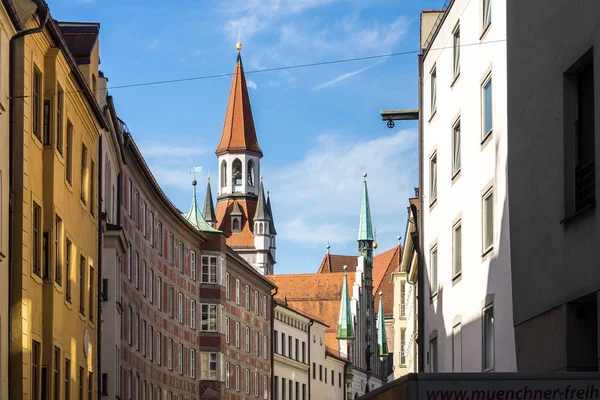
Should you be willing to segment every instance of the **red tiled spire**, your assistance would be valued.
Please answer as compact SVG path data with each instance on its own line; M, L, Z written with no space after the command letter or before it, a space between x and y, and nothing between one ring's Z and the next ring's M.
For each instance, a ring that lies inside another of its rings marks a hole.
M246 151L257 153L262 157L262 152L258 143L250 103L241 57L238 52L238 56L231 87L221 139L219 144L216 150L216 154L219 155L227 152Z

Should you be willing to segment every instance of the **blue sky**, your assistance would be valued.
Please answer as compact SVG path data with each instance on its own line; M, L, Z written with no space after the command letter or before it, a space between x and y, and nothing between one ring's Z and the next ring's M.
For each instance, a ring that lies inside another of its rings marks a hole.
M278 236L276 273L315 272L330 241L332 254L355 254L363 171L367 172L372 213L380 252L394 246L399 233L404 236L408 200L418 182L416 122L401 122L389 130L379 117L379 109L417 108L417 55L410 55L283 71L247 74L253 113L259 141L264 153L261 166L266 189L270 190ZM368 0L360 1L328 0L178 0L170 2L154 0L49 0L53 18L60 20L100 22L101 68L113 86L233 72L236 56L235 46L239 29L243 46L242 55L245 71L414 50L419 48L419 10L441 7L442 0ZM217 159L214 152L220 138L231 79L227 77L162 85L112 90L118 113L127 124L157 179L167 194L180 209L187 211L191 198L190 171L193 160L204 168L199 187L204 191L206 173L217 174Z

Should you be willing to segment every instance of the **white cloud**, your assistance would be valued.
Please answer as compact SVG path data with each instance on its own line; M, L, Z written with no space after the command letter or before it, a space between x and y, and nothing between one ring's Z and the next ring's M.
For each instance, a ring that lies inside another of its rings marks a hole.
M337 134L321 135L313 147L302 160L266 175L269 180L265 182L270 188L274 211L280 220L275 222L282 240L308 243L343 242L355 239L361 200L363 172L367 172L370 201L374 225L380 232L390 232L394 243L398 231L404 230L401 221L404 217L408 198L413 195L413 188L416 184L417 165L416 144L417 132L411 129L386 136L356 140Z
M247 79L246 82L247 83L247 87L252 88L250 89L255 89L256 91L257 87L257 84L253 81L249 79Z
M351 77L362 73L370 69L379 63L376 63L369 66L340 75L338 77L317 85L313 87L314 91L333 86Z

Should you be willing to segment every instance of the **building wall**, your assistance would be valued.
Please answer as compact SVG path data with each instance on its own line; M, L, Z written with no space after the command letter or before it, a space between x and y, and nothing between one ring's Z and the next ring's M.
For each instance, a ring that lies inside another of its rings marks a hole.
M272 303L271 291L274 287L249 264L236 254L233 250L229 249L227 255L227 271L225 275L225 287L229 286L229 291L225 291L225 329L229 324L229 341L225 340L224 349L224 376L229 370L229 378L225 378L225 399L241 399L258 394L259 398L270 399L272 362L271 357L271 326ZM239 342L236 341L236 327L239 323ZM236 385L237 377L237 367L239 367L239 386ZM239 280L239 299L236 295ZM249 336L247 341L246 332L248 327ZM246 381L246 370L250 380ZM258 380L258 389L255 381Z
M9 281L8 267L9 247L9 177L10 172L9 167L9 107L9 41L15 31L4 6L0 4L0 100L0 105L3 109L0 113L0 242L0 373L0 398L8 398L8 389L9 385L8 376L9 364L8 360L9 348L9 291L8 287Z
M600 45L600 6L597 2L569 1L556 1L541 14L528 2L508 2L507 42L508 46L508 126L510 130L508 159L511 224L511 246L514 313L517 347L519 371L543 371L594 367L577 363L566 343L574 343L568 317L569 308L582 303L581 297L600 291L600 277L597 272L599 253L600 226L596 208L575 217L569 207L574 191L568 187L573 182L576 151L571 138L575 138L570 104L571 82L565 75L588 50L593 48L595 139L595 199L599 199L598 160L600 141L598 130L600 118L600 67L597 62ZM598 308L597 301L587 299L594 309L582 312L581 326L598 319L593 310ZM541 340L549 328L558 333L555 341ZM597 329L590 328L587 333L597 339ZM586 353L597 351L598 345L589 345Z
M493 305L495 332L493 343L495 354L494 371L516 371L516 361L513 329L506 171L507 144L506 99L506 1L492 1L492 21L487 32L483 31L482 1L455 0L445 14L445 18L423 62L423 109L421 113L423 128L423 223L423 252L425 256L426 284L424 340L427 345L426 370L432 370L431 340L437 335L437 353L438 371L448 372L453 370L453 326L461 324L462 350L456 345L456 368L466 372L483 371L483 307ZM493 247L488 251L483 250L483 196L490 187L493 191ZM490 136L483 137L483 87L489 75L492 80L492 130ZM462 244L462 273L453 277L453 228L460 220ZM460 118L460 136L461 170L453 175L453 127ZM453 32L460 25L460 73L455 80L453 74ZM431 273L431 252L437 245L438 287L430 291ZM437 200L432 196L430 159L437 153ZM437 108L432 111L431 96L432 69L436 68Z
M25 96L14 103L17 108L15 142L15 231L14 256L12 336L11 368L14 374L11 384L13 393L23 393L23 399L31 398L33 390L41 390L42 374L47 376L48 390L58 390L62 397L66 388L64 377L68 374L70 397L76 397L79 381L84 392L96 393L97 371L97 326L98 320L96 300L98 276L97 202L91 190L97 190L98 163L97 156L98 142L102 126L94 114L92 105L86 99L65 58L65 54L52 40L48 27L41 33L27 36L17 43L16 62L17 96ZM39 103L40 111L40 139L33 133L33 81L34 67L42 74ZM57 92L57 82L64 90L62 153L57 148L57 102L51 94ZM41 271L38 275L34 267L34 203L40 207L39 260ZM72 123L72 180L67 182L65 168L68 153L66 149L67 121ZM48 127L48 144L44 144L43 102L50 101L50 123ZM82 179L82 142L87 148L85 174L87 178ZM71 241L70 262L70 273L67 274L66 240ZM54 388L54 366L58 366L60 388ZM26 28L38 27L38 21L28 20ZM39 344L39 355L33 354L34 341ZM56 230L57 216L62 220L62 228ZM65 371L65 359L70 360L70 371ZM48 235L45 252L43 242L44 232ZM85 201L80 199L83 187Z
M288 399L307 400L309 397L309 379L310 375L309 358L309 348L311 344L309 341L309 329L310 319L284 306L277 306L275 309L274 335L278 338L273 341L274 361L274 378L277 382L278 393L272 395L274 399ZM285 398L282 394L283 388L283 378L286 382L286 393ZM289 385L293 385L293 397L289 397ZM298 382L299 396L296 397L295 386ZM314 324L310 328L313 330L317 329ZM292 347L290 348L289 343L290 337L292 342ZM296 349L296 341L298 341L298 346Z
M406 272L393 272L392 276L394 291L394 311L392 324L394 328L392 334L387 337L393 339L393 347L389 347L393 350L393 371L391 379L396 379L406 374L407 370L406 337L408 331L406 294L405 291L407 287L406 282Z
M337 349L328 349L325 343L325 333L327 326L316 323L311 326L310 335L310 370L311 378L310 389L311 399L339 399L343 398L345 388L344 379L344 363L331 354L337 353ZM339 384L339 377L341 373L342 379L342 388ZM331 382L331 370L334 374L334 383Z

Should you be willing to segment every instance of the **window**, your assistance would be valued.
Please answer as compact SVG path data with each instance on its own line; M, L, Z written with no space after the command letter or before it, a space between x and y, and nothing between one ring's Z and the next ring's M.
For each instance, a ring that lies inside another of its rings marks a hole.
M217 256L202 256L202 260L201 283L208 283L217 284Z
M171 265L174 265L174 237L172 233L169 233L169 246L168 250L169 254L168 253L169 259L169 261Z
M162 256L163 254L163 245L164 247L163 240L163 232L162 223L160 222L158 222L157 232L158 234L158 240L157 247L159 255Z
M50 248L49 250L50 232L48 231L44 231L42 237L42 277L45 279L50 279Z
M194 349L190 349L190 376L191 378L195 378L196 376L196 354Z
M437 337L430 341L430 352L431 362L430 369L431 367L431 372L438 372L438 364Z
M157 331L156 350L156 360L158 365L161 365L162 359L162 350L161 333Z
M259 294L257 290L255 290L254 303L255 314L258 315L259 315L259 311L260 307L259 302Z
M227 272L225 276L225 283L226 299L230 299L230 276L228 272Z
M431 107L430 112L432 117L435 113L437 108L437 70L435 66L431 71L430 76L430 92L431 90L430 97Z
M578 212L595 205L596 180L595 167L595 113L593 48L585 53L565 74L565 142L572 151L565 154L565 175L564 180L567 185L566 211L568 217Z
M136 215L135 217L136 221L136 225L138 229L140 228L141 218L141 212L142 212L140 204L140 194L138 190L136 190L135 193L135 205Z
M295 382L295 399L298 400L300 399L300 386L299 382ZM292 399L291 395L290 394L290 399ZM333 375L333 370L332 373Z
M281 384L282 382L281 398L282 400L286 400L286 379L284 378L282 378Z
M69 359L65 358L64 369L64 375L65 391L65 395L64 400L69 400L70 398L70 383L71 367L71 363Z
M132 281L133 260L133 252L131 246L132 245L128 243L127 253L128 257L127 268L127 276L129 281Z
M299 361L299 339L295 339L295 360L298 361Z
M240 392L240 366L238 365L236 365L235 370L235 371L236 391Z
M233 232L237 232L241 231L240 217L232 217L232 230Z
M202 321L201 329L202 331L217 332L217 304L201 304L201 323Z
M452 237L453 241L453 253L452 276L456 277L460 275L462 270L462 239L461 220L454 225Z
M174 309L173 311L174 305L174 291L173 286L169 285L168 292L168 314L172 319L174 315Z
M62 156L63 152L63 119L62 121L63 116L64 108L63 110L64 104L64 93L62 88L58 83L57 88L57 100L56 121L57 125L56 148L57 150Z
M40 389L40 343L34 341L32 342L31 357L31 370L32 392L32 399L39 399Z
M274 383L273 381L274 386L273 391L274 391L273 395L273 399L275 400L279 400L279 378L278 376L274 376Z
M245 370L245 388L246 394L250 394L250 371L247 367Z
M278 353L278 331L276 330L274 330L273 339L273 351L276 353Z
M67 127L66 150L66 165L65 169L66 175L66 179L69 184L72 185L72 165L73 161L72 158L73 136L73 127L72 123L68 119L67 123Z
M147 348L146 346L147 328L147 324L146 320L142 320L141 340L141 347L143 356L146 356L146 352Z
M190 303L190 327L193 329L197 328L196 327L196 302L193 300L191 300Z
M453 32L453 77L455 78L459 76L460 72L460 27L461 26L457 25Z
M291 360L292 356L292 339L291 335L288 335L288 356Z
M143 235L146 239L147 235L147 203L144 201L142 205L142 229Z
M154 302L154 272L152 268L151 267L149 272L148 291L148 295L150 303L153 304Z
M96 209L95 198L96 194L95 189L95 184L96 178L95 174L96 174L94 161L92 159L90 166L89 190L90 196L90 214L95 217L95 207Z
M79 400L83 400L84 396L84 384L85 374L84 369L83 367L79 367L78 384L78 386Z
M150 246L155 247L155 239L154 235L155 225L155 216L153 211L151 211L150 214L149 234L149 238Z
M236 278L236 304L239 305L240 303L240 283L239 279Z
M245 329L245 348L246 352L250 352L250 328L246 326Z
M452 372L462 372L462 341L461 324L459 323L453 327L452 334Z
M225 331L226 343L229 344L230 342L230 321L229 317L225 317Z
M33 207L33 221L32 240L33 273L41 277L41 240L42 220L41 207L34 202Z
M178 344L178 372L181 376L183 373L183 346L182 344Z
M55 281L59 286L62 285L62 277L61 252L61 248L60 244L62 243L62 219L57 215L55 215L55 276Z
M482 136L482 141L486 139L492 132L493 127L492 88L492 80L491 75L487 77L482 86L482 98L483 102L482 109L483 114L482 119L483 123Z
M139 289L140 266L140 257L139 252L136 251L135 254L134 278L134 282L136 289Z
M93 374L92 372L88 372L88 400L92 400L93 396L93 383L94 385L93 378Z
M173 342L171 338L168 339L167 359L168 369L171 370L173 369Z
M178 320L180 324L183 324L184 322L184 297L182 293L178 293Z
M281 335L281 355L285 356L286 351L285 350L286 348L285 333L282 332Z
M334 386L334 372L335 371L331 370L331 385Z
M157 281L156 300L157 306L159 310L162 310L162 279L161 277L157 277Z
M306 363L306 342L303 341L302 344L302 362L305 363Z
M127 322L128 320L127 340L129 345L132 345L132 327L133 321L132 308L130 305L128 308Z
M40 124L41 120L41 107L42 85L42 75L37 66L34 66L33 76L32 95L32 106L33 132L36 137L40 140L42 139L41 136Z
M400 315L401 317L405 317L406 313L406 284L407 283L403 282L400 285L401 294L400 295Z
M302 386L302 400L306 400L306 393L307 395L306 390L306 384L303 383ZM341 385L341 380L340 383Z
M80 256L79 272L79 294L80 308L79 310L82 315L85 315L85 289L87 285L85 283L85 277L86 261L84 256Z
M196 281L196 254L195 252L190 250L190 275L192 280Z
M153 361L154 355L153 357L154 351L154 329L151 323L150 325L149 323L148 345L148 351L149 359Z
M483 356L483 361L484 371L488 371L494 369L494 360L495 356L494 347L494 336L495 332L494 321L494 315L493 304L484 309L483 314L483 347L484 351Z
M268 358L268 336L264 335L263 336L263 357L266 361Z
M325 383L327 383L327 368L325 368Z
M437 255L438 252L437 245L430 251L430 289L432 297L437 294L438 287L437 276L438 274Z
M434 153L430 160L430 205L434 203L437 199L437 153Z
M259 356L259 351L260 353L259 346L259 333L258 331L254 331L253 333L254 339L254 351L256 356Z
M482 15L483 21L482 25L483 27L482 31L486 31L489 26L491 25L492 19L492 15L491 4L492 0L483 0L483 11Z
M322 381L323 381L323 369L322 365L319 365L319 380Z
M140 347L140 317L139 313L136 312L136 317L134 326L135 328L134 334L135 344L136 349L139 353Z
M313 374L312 378L315 379L316 379L316 366L315 362L313 362L312 367L312 376Z
M185 273L185 268L184 264L185 258L185 251L184 244L181 242L179 242L179 255L178 259L179 267L179 272L181 273Z
M268 378L265 374L263 377L263 399L267 400L266 399L268 398Z
M236 321L235 338L235 343L237 348L240 348L240 326L239 322Z
M94 306L95 294L94 273L94 268L90 266L89 271L89 292L88 290L89 298L89 320L94 323Z
M81 201L85 204L87 203L87 187L88 183L87 158L87 150L86 146L82 142L81 153L81 167L80 172L81 172L80 176L81 180L80 193L80 197Z
M340 371L338 374L338 385L341 389L342 385L342 375ZM303 395L304 397L304 394Z
M60 398L60 386L61 382L60 377L60 349L55 346L54 349L54 354L53 373L54 395L55 400Z
M221 185L222 187L226 187L227 185L227 164L225 160L223 160L221 166Z
M225 385L228 390L230 387L230 366L229 362L226 362L225 365Z
M245 285L245 308L248 310L250 310L250 289L249 285Z
M492 248L493 248L494 228L494 223L493 219L494 215L493 208L494 208L493 201L493 189L489 189L483 196L482 202L483 222L482 226L483 250L484 254Z
M265 294L263 297L263 315L266 321L267 317L267 297Z
M213 352L212 353L208 352L201 352L201 379L206 380L217 380L217 353Z
M43 107L43 144L46 145L51 145L50 120L50 112L51 105L50 100L44 100Z
M460 118L454 125L452 131L453 131L452 146L453 144L452 169L452 177L455 177L461 169L461 139Z

